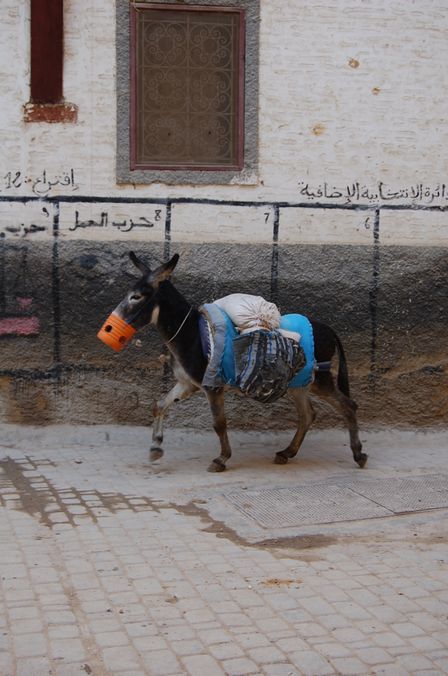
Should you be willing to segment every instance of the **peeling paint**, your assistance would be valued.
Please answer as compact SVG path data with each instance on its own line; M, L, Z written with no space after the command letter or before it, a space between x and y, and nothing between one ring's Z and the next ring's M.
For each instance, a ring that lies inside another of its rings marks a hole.
M76 105L67 103L51 104L39 104L30 102L24 105L24 121L28 123L36 122L55 123L77 123L78 109Z
M8 318L0 318L0 336L12 335L21 336L29 336L38 335L40 331L40 324L37 317L12 317Z

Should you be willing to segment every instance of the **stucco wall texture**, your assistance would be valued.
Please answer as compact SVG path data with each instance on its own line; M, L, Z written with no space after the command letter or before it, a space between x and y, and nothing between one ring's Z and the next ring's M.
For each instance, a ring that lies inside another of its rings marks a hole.
M292 0L260 0L257 168L244 179L225 185L122 184L117 182L116 25L115 4L104 0L64 1L64 98L78 108L77 123L25 123L23 106L29 101L29 2L2 1L0 9L0 32L2 105L0 115L0 415L7 422L149 423L152 400L172 382L158 359L162 346L153 328L141 334L125 352L115 356L95 338L97 329L131 284L134 275L126 253L132 248L153 263L177 251L182 255L175 277L178 287L196 305L237 290L260 294L279 302L282 312L298 311L333 325L343 340L349 363L353 395L360 404L360 425L430 425L446 423L448 410L447 346L448 143L447 4L441 1L333 0L318 4ZM268 408L229 397L230 423L238 427L292 426L293 413L284 401ZM198 398L179 406L171 417L173 424L198 427L211 424L206 404ZM335 424L334 417L320 415L320 424Z

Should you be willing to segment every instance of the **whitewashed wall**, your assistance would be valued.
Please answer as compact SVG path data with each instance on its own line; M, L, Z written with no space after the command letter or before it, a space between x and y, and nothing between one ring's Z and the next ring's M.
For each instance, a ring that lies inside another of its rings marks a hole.
M64 97L79 107L78 124L23 123L23 105L29 100L29 2L3 0L0 6L0 49L2 53L0 127L0 195L59 195L99 196L186 197L294 203L333 203L392 204L408 206L448 206L448 127L446 120L448 105L448 13L444 0L332 0L314 4L300 0L262 0L260 40L260 116L258 185L248 186L118 186L115 181L115 6L110 0L65 0L65 36ZM178 241L270 242L272 225L267 208L180 205L172 210L172 231ZM164 231L155 220L156 204L148 212L115 205L82 204L63 206L60 223L61 238L122 239L164 240ZM367 212L323 211L284 208L280 213L280 242L372 244L372 233ZM447 244L448 220L447 212L409 211L382 214L382 244ZM42 205L0 204L0 231L7 237L50 238L49 215ZM113 225L126 219L155 221L150 228ZM108 227L75 227L81 222L101 222L101 213L107 213ZM31 234L24 232L27 222L46 229Z

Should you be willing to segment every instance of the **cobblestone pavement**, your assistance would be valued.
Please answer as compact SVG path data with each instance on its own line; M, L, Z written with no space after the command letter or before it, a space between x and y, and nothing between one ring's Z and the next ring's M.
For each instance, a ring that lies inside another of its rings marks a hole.
M140 427L38 427L0 426L0 570L1 574L0 676L145 675L285 674L345 674L448 674L448 499L447 432L371 432L363 435L369 458L368 468L360 471L351 459L345 434L341 430L310 433L299 457L285 466L272 465L273 453L285 445L288 434L233 433L234 456L226 473L213 476L205 471L218 445L213 434L168 430L164 458L151 465L148 460L148 432Z

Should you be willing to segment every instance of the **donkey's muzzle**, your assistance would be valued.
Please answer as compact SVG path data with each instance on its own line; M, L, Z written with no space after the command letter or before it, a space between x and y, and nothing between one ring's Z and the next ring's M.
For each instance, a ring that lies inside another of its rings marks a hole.
M112 313L107 319L98 333L97 336L101 341L117 352L121 351L123 348L130 340L136 331L131 325L127 323L116 314Z

